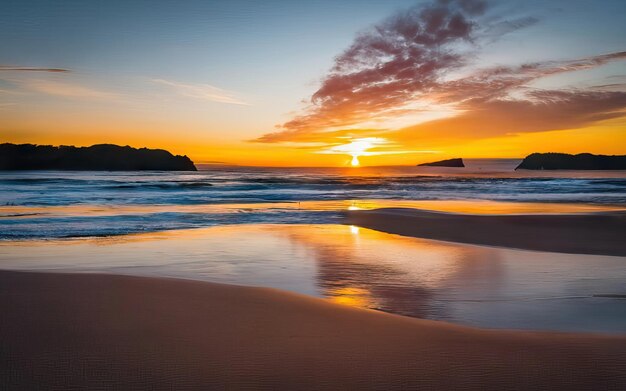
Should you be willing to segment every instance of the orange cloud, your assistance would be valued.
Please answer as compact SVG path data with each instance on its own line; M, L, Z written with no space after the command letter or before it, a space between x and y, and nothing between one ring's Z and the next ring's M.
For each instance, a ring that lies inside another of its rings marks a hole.
M492 42L494 37L537 23L537 18L525 17L514 20L497 20L482 17L487 4L478 0L449 0L414 8L387 19L357 37L349 48L336 58L333 66L303 112L278 127L277 131L266 134L256 140L265 143L302 142L335 143L339 137L348 135L353 138L368 137L384 137L392 141L405 143L448 138L483 138L513 133L571 129L626 115L626 90L620 84L584 89L541 90L530 86L533 81L561 73L579 71L626 59L626 51L563 61L548 60L511 67L495 67L469 72L468 68L482 44ZM424 118L408 126L388 126L399 119L415 119L421 110ZM446 108L444 118L428 119L428 114ZM372 123L381 124L383 129L377 129Z
M626 93L609 91L533 91L528 94L529 100L482 99L478 98L461 103L463 112L457 116L419 124L388 133L388 137L402 141L414 141L452 137L457 138L482 138L508 134L569 129L574 129L605 120L626 116Z

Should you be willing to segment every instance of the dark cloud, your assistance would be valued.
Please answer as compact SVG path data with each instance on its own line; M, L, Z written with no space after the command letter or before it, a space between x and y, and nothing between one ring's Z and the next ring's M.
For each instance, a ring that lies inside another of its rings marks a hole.
M381 130L388 138L402 140L461 135L471 137L490 136L501 134L574 128L601 120L623 116L626 109L625 92L608 88L544 91L531 87L533 81L556 74L593 68L613 61L626 59L626 52L618 52L572 60L548 61L480 69L467 74L467 67L475 58L480 44L502 35L537 23L538 19L530 16L506 20L483 17L486 11L486 2L474 0L442 0L397 14L357 36L351 46L335 59L334 64L302 114L279 126L276 132L267 134L255 141L264 142L319 142L338 135L355 134L358 130L335 130L375 120L391 119L416 112L409 104L415 102L453 107L459 114L454 117L437 120L395 131ZM375 131L368 129L367 136L377 135Z
M43 72L60 73L69 72L71 71L67 69L57 68L52 68L30 67L10 66L6 66L0 65L0 71L16 71L39 72Z

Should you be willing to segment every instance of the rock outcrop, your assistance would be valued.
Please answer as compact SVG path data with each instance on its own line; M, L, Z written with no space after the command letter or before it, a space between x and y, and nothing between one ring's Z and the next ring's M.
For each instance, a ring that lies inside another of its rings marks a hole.
M433 162L419 164L418 166L423 166L444 167L465 167L462 158L452 158L454 159L450 159Z
M135 148L110 144L100 144L87 147L38 145L28 144L15 144L5 143L0 145L0 170L99 170L108 171L141 170L197 171L193 162L186 156L174 155L167 151L159 149Z
M529 155L520 163L516 169L539 170L626 170L626 155L596 155L588 153L583 153L575 155L560 153L534 153Z

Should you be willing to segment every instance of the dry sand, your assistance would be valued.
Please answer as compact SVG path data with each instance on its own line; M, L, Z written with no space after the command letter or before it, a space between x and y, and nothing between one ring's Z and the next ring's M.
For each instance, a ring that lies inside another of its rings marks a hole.
M481 215L437 212L406 208L383 208L372 210L346 211L345 223L394 234L465 243L498 246L531 250L570 253L626 256L626 212L605 212L582 214L565 214Z
M381 390L404 389L439 390L626 390L626 337L482 330L337 305L324 300L268 289L231 286L183 280L97 275L0 272L0 389L149 389L153 390L210 389L278 389Z

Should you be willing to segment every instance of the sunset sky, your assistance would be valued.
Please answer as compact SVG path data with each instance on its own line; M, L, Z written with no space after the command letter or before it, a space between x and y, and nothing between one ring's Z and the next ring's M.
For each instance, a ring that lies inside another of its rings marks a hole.
M410 164L453 157L522 157L531 152L588 152L624 155L626 146L626 1L484 1L476 0L424 1L239 1L52 1L4 0L0 20L0 142L87 145L105 143L162 148L191 157L194 161L252 165L303 166L348 166L356 154L362 165Z

